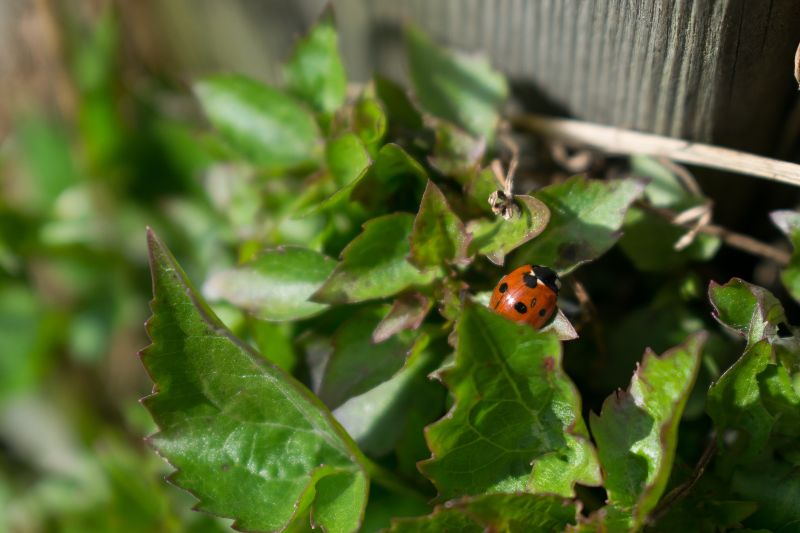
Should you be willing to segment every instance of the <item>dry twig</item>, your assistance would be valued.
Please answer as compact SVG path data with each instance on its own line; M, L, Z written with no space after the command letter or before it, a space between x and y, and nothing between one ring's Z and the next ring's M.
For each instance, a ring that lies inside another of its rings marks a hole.
M739 174L751 175L800 187L800 165L725 148L656 135L643 133L586 122L548 117L539 115L517 115L509 118L513 125L547 137L580 146L586 146L601 150L611 154L624 155L640 154L666 158L674 161L723 170Z

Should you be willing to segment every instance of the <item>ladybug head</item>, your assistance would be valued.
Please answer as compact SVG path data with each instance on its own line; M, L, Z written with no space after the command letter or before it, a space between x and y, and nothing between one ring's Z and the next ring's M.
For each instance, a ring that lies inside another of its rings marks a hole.
M559 277L555 271L545 266L534 265L532 268L535 276L546 286L551 289L554 293L558 294L561 284Z

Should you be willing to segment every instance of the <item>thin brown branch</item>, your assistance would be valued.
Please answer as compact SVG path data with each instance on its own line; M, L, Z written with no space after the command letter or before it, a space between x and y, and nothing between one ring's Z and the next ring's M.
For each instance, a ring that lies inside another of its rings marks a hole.
M725 148L656 135L643 133L586 122L555 118L532 114L509 116L510 122L516 127L536 133L545 137L562 141L578 146L588 146L611 154L626 155L640 154L667 158L674 161L749 175L800 186L800 165Z
M712 432L708 443L696 465L692 474L689 479L669 492L659 503L651 513L647 520L648 524L652 525L665 515L672 507L686 497L702 476L708 466L715 455L717 450L716 445L716 433Z
M697 227L697 232L718 237L727 245L754 255L760 256L769 259L782 266L786 266L790 262L791 254L787 251L762 242L749 236L731 231L724 227L712 224L708 224ZM649 212L657 215L673 223L677 214L673 211L665 208L659 208L645 202L637 202L637 206ZM685 224L676 224L686 228Z

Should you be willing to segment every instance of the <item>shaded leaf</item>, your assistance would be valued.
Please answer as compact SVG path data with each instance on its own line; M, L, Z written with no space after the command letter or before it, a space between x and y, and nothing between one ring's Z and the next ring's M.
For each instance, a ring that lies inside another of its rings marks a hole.
M709 285L709 299L714 309L713 315L720 323L734 331L746 339L749 346L763 339L773 339L777 334L778 325L786 320L783 308L778 300L766 289L746 282L738 278L733 278L723 286L711 281Z
M371 165L371 160L365 146L357 135L348 132L327 143L326 148L326 160L329 170L339 186L346 186L356 180Z
M375 329L372 336L373 342L379 343L385 340L401 331L409 329L415 330L419 327L432 306L432 301L424 295L419 293L414 292L401 295L395 301L390 311L381 321Z
M386 314L386 309L371 308L363 310L345 322L336 332L333 338L334 349L327 363L317 395L331 408L337 407L349 398L361 394L386 381L402 368L413 347L417 334L408 331L378 343L373 342L372 333Z
M695 381L700 363L701 350L706 337L704 332L689 337L685 343L669 350L660 357L650 351L646 352L641 365L634 374L628 391L615 393L605 400L600 416L592 414L590 423L605 476L605 485L611 506L625 514L632 529L641 527L650 511L655 507L665 488L670 475L678 437L677 432L682 412Z
M444 175L453 176L460 181L476 172L486 150L486 139L473 137L450 123L439 121L435 127L435 141L432 155L428 157L430 164Z
M406 34L407 50L411 78L417 98L426 111L440 118L450 121L476 136L491 137L498 119L498 109L507 96L508 90L504 77L492 69L484 59L457 54L438 47L422 32L414 28L409 28Z
M428 181L419 210L414 222L413 231L411 235L411 253L409 257L410 262L421 269L429 267L443 266L450 263L464 264L467 260L467 248L470 238L462 222L452 210L443 194L432 181Z
M329 303L352 303L391 296L413 286L423 286L434 280L437 273L433 271L422 272L406 260L410 250L409 238L412 232L414 216L404 213L397 213L372 219L365 224L362 233L343 250L342 259L326 282L311 298L315 301Z
M405 89L396 83L379 75L374 77L374 85L377 97L381 100L386 111L390 125L409 130L414 131L422 129L423 125L422 117L420 113L411 101Z
M204 285L203 292L209 299L227 301L252 313L259 318L274 321L292 320L309 317L319 313L326 309L327 305L309 301L309 297L320 288L336 266L335 261L315 251L297 247L285 247L263 252L249 262L229 270L222 271L210 277Z
M150 232L149 243L154 292L153 315L147 326L153 343L142 352L142 361L155 382L154 394L143 401L160 429L151 439L153 446L177 469L169 479L199 498L198 509L235 519L235 527L247 530L277 530L311 509L312 520L330 531L354 531L359 525L367 497L367 480L359 450L316 397L294 378L264 360L225 328L199 296L165 246Z
M754 501L758 504L758 508L753 515L744 521L745 525L754 528L760 528L777 533L791 533L797 531L800 524L800 465L791 465L782 461L764 461L750 466L737 468L734 472L731 483L732 490L743 497Z
M788 292L796 301L800 301L800 213L788 210L779 210L770 213L770 217L775 225L787 236L791 243L793 250L789 264L781 271L781 279Z
M243 156L254 164L273 171L309 165L317 157L321 149L318 129L312 116L291 98L280 91L243 76L235 75L220 75L207 78L195 84L195 92L205 113L224 139Z
M298 42L294 52L285 67L285 78L290 91L308 103L318 112L330 113L341 107L345 100L347 84L346 73L338 49L338 37L332 16L326 14L317 25L312 28L308 35Z
M466 533L503 532L521 533L531 531L553 532L562 531L568 524L574 524L578 510L575 503L550 496L521 493L502 493L461 498L437 507L431 515L407 519L395 519L388 531L393 533L462 532Z
M560 341L576 340L579 336L573 325L560 309L559 309L551 322L541 329L542 332L546 332L553 331Z
M443 372L443 378L455 399L455 404L447 416L427 428L427 438L432 458L420 464L420 469L439 488L439 500L491 492L526 491L573 496L573 484L598 485L600 481L599 465L580 412L580 399L572 383L561 367L561 346L554 333L538 332L526 325L512 322L484 307L467 302L457 327L458 341L455 366Z
M497 216L493 219L482 219L470 221L467 227L468 232L472 234L473 238L469 246L469 255L479 253L484 255L495 264L503 265L506 255L520 246L541 234L545 229L550 219L550 213L546 205L534 197L518 195L513 198L520 209L520 214L509 220Z
M582 264L595 259L611 248L620 236L620 229L626 212L631 203L641 196L645 183L632 179L600 181L587 179L583 176L575 176L562 183L551 185L538 191L535 196L550 209L550 220L546 228L537 239L520 250L514 264L532 263L546 265L563 274L569 273Z

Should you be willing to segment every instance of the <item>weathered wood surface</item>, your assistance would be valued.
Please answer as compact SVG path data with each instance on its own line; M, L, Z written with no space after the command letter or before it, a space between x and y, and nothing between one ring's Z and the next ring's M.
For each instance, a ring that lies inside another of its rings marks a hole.
M800 3L796 0L532 0L342 0L336 3L345 34L344 45L359 74L365 74L362 65L381 67L396 57L398 23L413 20L442 42L470 50L487 52L493 63L516 80L530 84L541 97L567 113L585 120L694 140L768 151L776 142L784 117L797 90L792 80L793 55L800 37ZM372 30L368 36L359 36L357 27L350 29L350 14L359 11Z

